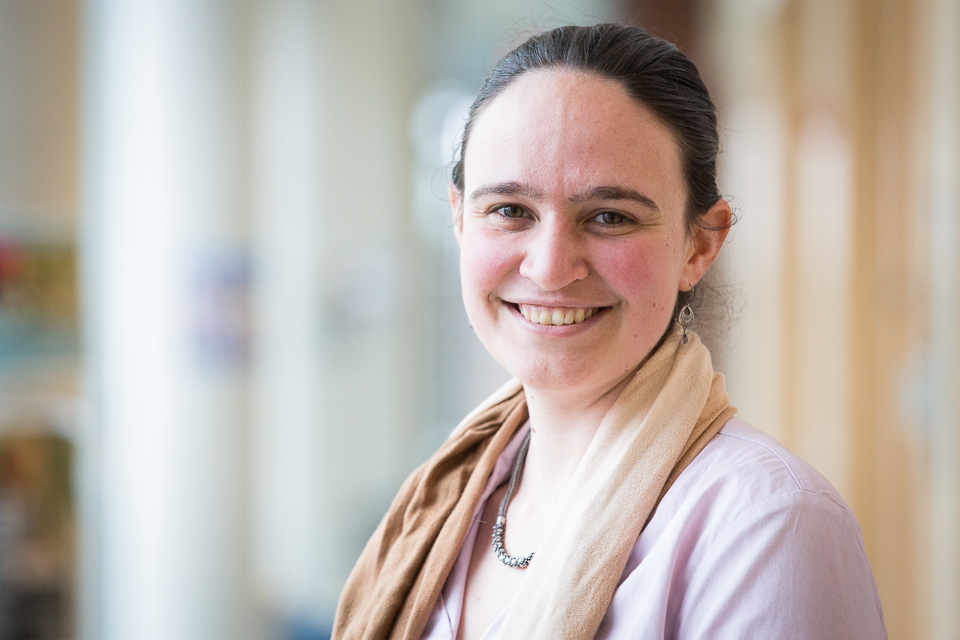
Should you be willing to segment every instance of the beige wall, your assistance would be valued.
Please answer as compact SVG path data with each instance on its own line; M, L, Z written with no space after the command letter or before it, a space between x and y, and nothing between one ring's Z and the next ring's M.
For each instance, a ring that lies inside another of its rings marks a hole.
M72 0L38 0L22 2L8 0L0 3L0 97L0 214L5 225L13 223L61 225L72 231L77 204L79 177L79 6Z

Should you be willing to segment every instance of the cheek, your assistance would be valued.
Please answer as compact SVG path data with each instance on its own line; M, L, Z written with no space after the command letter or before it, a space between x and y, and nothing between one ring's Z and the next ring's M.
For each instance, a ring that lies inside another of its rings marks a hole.
M674 249L673 244L653 243L643 243L628 250L607 252L602 258L603 264L601 270L609 284L622 293L626 305L648 313L652 308L659 312L669 313L672 309L673 301L678 288L682 262L679 252Z
M468 308L484 304L513 269L516 255L514 243L504 239L500 233L499 237L480 231L465 231L461 238L460 255L461 278L465 303Z

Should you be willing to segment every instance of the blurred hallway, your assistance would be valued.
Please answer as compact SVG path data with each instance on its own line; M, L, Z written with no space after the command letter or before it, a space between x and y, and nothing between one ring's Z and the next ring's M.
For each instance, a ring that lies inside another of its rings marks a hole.
M460 303L458 261L446 203L446 172L465 112L487 68L527 34L564 23L631 19L684 46L699 63L721 109L724 151L721 184L741 215L723 264L728 303L715 338L717 361L742 416L798 452L834 483L859 517L892 639L960 639L960 173L960 5L954 0L579 0L553 5L532 1L390 0L326 3L304 0L0 0L0 560L0 638L175 639L326 638L341 584L403 478L438 445L464 414L507 377L473 337Z

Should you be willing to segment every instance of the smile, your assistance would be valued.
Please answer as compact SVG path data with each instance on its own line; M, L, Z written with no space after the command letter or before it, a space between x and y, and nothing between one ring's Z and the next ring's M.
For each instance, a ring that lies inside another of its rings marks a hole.
M590 318L601 310L595 307L585 308L557 307L544 307L525 304L518 304L519 311L528 321L535 324L550 325L561 325L578 324Z

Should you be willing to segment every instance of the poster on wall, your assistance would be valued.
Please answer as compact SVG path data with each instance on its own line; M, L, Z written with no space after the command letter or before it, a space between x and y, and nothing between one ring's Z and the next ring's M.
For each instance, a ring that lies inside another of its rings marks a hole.
M0 363L41 356L75 354L79 349L78 304L76 269L76 250L74 244L28 243L12 238L0 238Z

